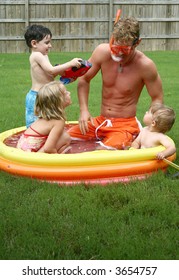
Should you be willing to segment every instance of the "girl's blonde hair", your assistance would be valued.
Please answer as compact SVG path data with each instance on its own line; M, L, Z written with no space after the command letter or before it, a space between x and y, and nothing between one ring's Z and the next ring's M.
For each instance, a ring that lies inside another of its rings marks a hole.
M175 121L176 116L174 110L171 108L163 104L162 104L157 103L152 106L151 107L151 112L153 115L153 120L155 121L156 125L158 131L162 133L165 133L171 129Z
M65 96L66 89L64 85L61 82L57 81L53 81L41 87L37 95L35 105L35 115L39 117L37 118L42 118L48 120L53 119L62 120L66 120L64 108Z

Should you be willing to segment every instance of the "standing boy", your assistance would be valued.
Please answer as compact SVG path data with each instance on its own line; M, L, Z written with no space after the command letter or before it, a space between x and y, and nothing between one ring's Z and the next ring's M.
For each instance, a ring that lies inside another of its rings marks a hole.
M26 126L28 127L38 118L34 114L34 109L36 97L39 90L42 86L54 80L57 75L63 75L65 70L71 67L81 67L80 58L75 58L70 61L60 65L53 66L50 62L48 57L48 53L51 47L52 47L51 43L52 33L48 28L41 25L33 25L28 27L26 31L24 36L26 41L27 46L30 48L31 52L29 60L30 62L30 66L32 85L31 89L26 96Z

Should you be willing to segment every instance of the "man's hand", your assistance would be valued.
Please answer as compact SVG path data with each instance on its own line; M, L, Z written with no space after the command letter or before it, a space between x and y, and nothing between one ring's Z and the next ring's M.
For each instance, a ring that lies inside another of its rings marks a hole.
M85 112L87 113L81 113L79 120L79 126L82 134L85 135L89 130L88 126L88 122L89 120L92 124L93 126L94 124L93 119L89 112Z

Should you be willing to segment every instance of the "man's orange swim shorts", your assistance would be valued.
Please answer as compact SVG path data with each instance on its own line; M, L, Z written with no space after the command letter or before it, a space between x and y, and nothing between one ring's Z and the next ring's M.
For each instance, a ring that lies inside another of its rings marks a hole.
M90 122L88 122L88 126L89 130L85 135L82 134L80 130L79 125L76 125L69 129L68 132L73 140L90 140L94 139L97 140L100 145L107 149L124 149L129 146L139 133L141 128L141 124L139 122L136 117L128 118L107 118L102 116L98 116L98 117L93 118L94 125Z

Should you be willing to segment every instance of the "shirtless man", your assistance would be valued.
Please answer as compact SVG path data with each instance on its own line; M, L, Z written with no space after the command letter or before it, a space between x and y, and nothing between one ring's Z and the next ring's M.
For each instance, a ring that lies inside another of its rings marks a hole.
M163 103L163 94L162 83L154 62L135 48L142 41L139 37L139 22L134 18L129 17L120 20L115 23L110 43L104 43L97 46L89 60L92 64L91 69L84 76L79 79L78 88L78 94L80 109L79 126L77 125L69 130L72 139L81 139L85 140L92 139L97 139L102 148L113 149L121 149L133 141L140 131L139 123L136 118L137 102L145 85L150 96L152 104L156 102ZM90 81L97 73L101 69L102 79L102 93L101 116L93 118L88 109L88 98L90 87Z
M38 25L33 25L28 27L26 31L24 36L26 41L27 46L31 49L31 54L29 59L31 68L31 72L32 86L29 92L26 97L26 126L28 127L38 118L34 114L35 99L40 88L44 85L54 80L57 75L63 75L66 69L75 66L79 68L81 65L80 60L83 60L80 58L75 58L68 62L60 65L52 66L50 62L48 57L48 53L52 46L51 43L52 34L50 30L44 26Z

